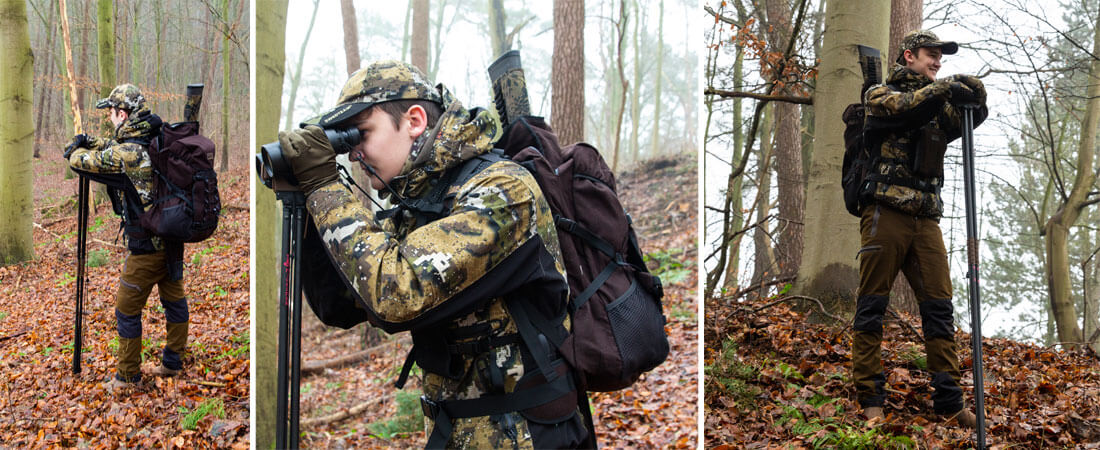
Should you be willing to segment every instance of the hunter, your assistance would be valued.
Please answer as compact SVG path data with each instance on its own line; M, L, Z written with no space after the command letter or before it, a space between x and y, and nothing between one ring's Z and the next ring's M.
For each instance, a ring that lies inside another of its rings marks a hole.
M947 144L961 136L961 105L975 105L975 127L988 115L985 87L977 77L956 74L937 81L942 56L958 52L958 43L940 40L931 31L919 30L909 33L903 38L895 65L885 83L873 87L865 93L868 138L872 145L879 145L880 158L872 173L878 175L865 192L871 200L861 211L860 279L852 345L853 378L859 403L868 420L884 416L885 380L881 358L882 320L887 308L892 283L899 270L903 271L918 300L925 342L928 370L932 373L933 409L945 422L975 429L975 414L965 408L953 321L952 290L948 261L939 222L944 210L940 190L943 186L944 156Z

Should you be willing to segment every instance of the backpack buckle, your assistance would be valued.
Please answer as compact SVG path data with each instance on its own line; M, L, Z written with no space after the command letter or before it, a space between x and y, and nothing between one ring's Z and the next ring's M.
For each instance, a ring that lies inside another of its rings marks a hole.
M435 419L441 409L441 405L437 402L431 400L425 395L421 395L420 400L422 410L425 416L435 421Z

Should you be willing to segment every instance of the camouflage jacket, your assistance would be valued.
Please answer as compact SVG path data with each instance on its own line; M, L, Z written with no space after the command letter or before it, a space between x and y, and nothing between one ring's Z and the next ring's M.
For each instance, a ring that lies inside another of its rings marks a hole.
M137 222L137 216L154 200L155 176L148 152L149 145L159 134L162 123L160 118L143 106L116 128L114 140L89 136L85 146L77 149L70 155L69 162L72 168L96 174L117 175L126 175L134 190L124 189L126 206L126 230L130 252L137 254L150 253L164 249L164 244L160 238L145 233Z
M565 308L569 292L552 213L533 176L515 162L499 160L463 183L449 188L455 199L444 217L417 228L408 214L381 221L343 183L335 182L315 190L306 201L322 243L371 323L389 332L412 331L415 359L424 372L423 385L425 398L434 401L461 400L514 392L518 384L526 387L538 372L517 333L517 327L503 297L517 295L569 326ZM490 150L501 130L495 114L482 110L467 111L443 89L445 111L437 126L415 142L409 160L390 186L406 200L425 195L445 171ZM532 447L532 428L546 425L530 424L522 411L502 414L450 419L453 427L447 446L475 448ZM576 396L569 400L568 418L576 417ZM435 424L428 418L428 435Z
M952 81L942 80L934 82L925 76L896 64L885 84L875 85L865 93L868 136L874 137L871 142L879 143L879 160L874 170L878 176L871 188L871 196L877 202L916 216L938 218L942 216L943 206L940 190L943 184L943 169L942 154L930 164L936 166L933 177L918 175L915 167L921 165L915 154L917 143L925 133L942 133L943 146L961 136L961 112L948 102ZM975 112L975 126L981 123L988 113L983 94L980 109Z

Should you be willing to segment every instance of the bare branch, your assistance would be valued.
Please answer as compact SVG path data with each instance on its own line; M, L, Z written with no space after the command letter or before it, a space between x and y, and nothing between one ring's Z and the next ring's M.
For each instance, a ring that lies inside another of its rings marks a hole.
M751 98L764 101L775 101L799 104L813 105L813 96L807 97L783 95L777 95L759 94L750 92L734 91L725 90L709 87L704 90L704 95L716 95L723 98Z

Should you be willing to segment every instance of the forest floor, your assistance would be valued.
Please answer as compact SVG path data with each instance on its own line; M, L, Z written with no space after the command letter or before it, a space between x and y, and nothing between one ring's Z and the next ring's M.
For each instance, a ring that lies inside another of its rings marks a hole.
M975 447L976 433L942 425L931 410L929 378L923 344L905 322L919 328L920 320L902 313L901 320L886 320L883 348L888 397L885 420L868 426L861 416L850 379L850 326L817 324L798 310L818 310L818 306L804 300L772 298L743 302L708 300L705 334L705 446L709 448L883 448L952 449ZM1003 339L986 339L982 342L987 430L986 444L992 449L1017 448L1100 448L1100 357L1090 351L1061 351ZM973 411L973 363L969 334L956 333L963 373L962 385L968 406Z
M689 154L678 158L649 160L616 178L621 200L634 219L634 225L651 268L663 278L665 296L663 300L670 346L669 359L629 388L611 393L589 393L600 446L611 448L695 448L697 444L697 278L696 257L697 191L695 158ZM323 326L312 314L304 314L302 349L304 367L301 388L302 446L324 448L372 448L377 447L420 448L426 440L419 401L420 387L416 368L404 390L398 391L393 385L412 342L406 333L383 337L363 324L346 331ZM355 354L355 363L313 370L305 369Z
M75 206L76 178L64 179L64 161L46 156L34 160L34 261L0 268L0 447L199 448L249 448L249 185L247 166L234 167L218 176L223 210L218 230L210 240L185 246L185 282L190 312L189 338L182 374L172 379L146 376L142 386L131 392L111 396L102 385L114 372L117 337L113 302L126 252L124 238L116 239L119 221L107 202L90 215L88 236L81 373L72 374L77 230ZM143 372L158 364L165 337L163 310L154 289L143 315Z

